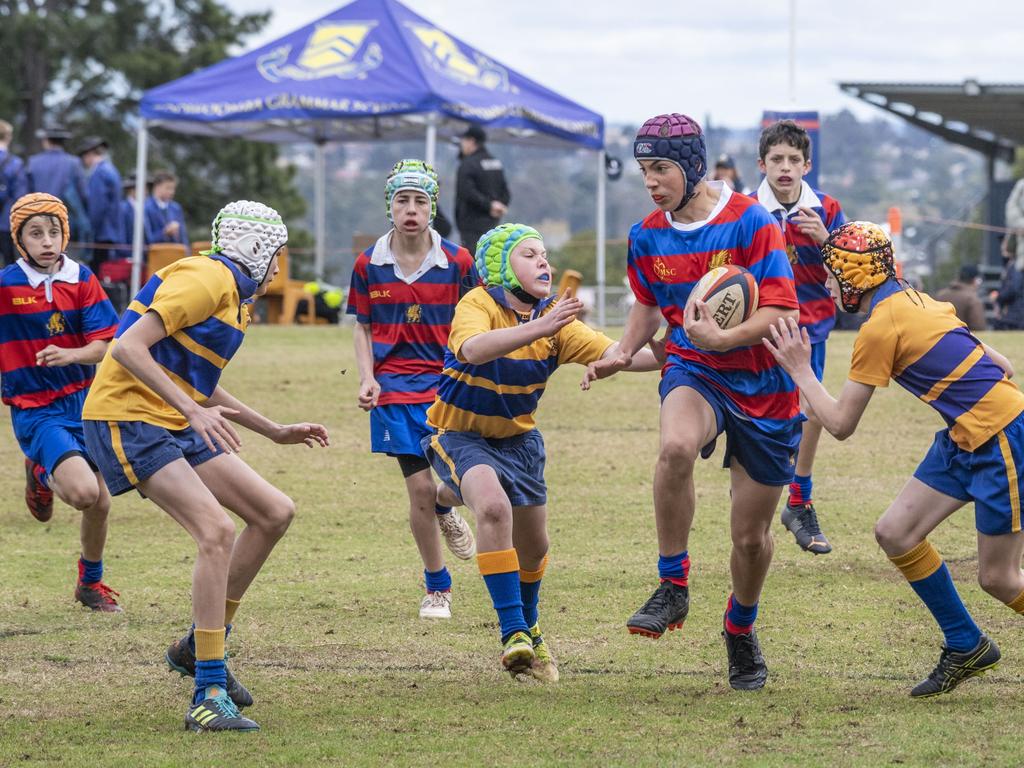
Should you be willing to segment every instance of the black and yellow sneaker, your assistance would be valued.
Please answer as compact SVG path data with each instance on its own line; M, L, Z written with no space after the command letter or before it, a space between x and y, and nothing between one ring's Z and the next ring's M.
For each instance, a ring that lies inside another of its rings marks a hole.
M179 672L181 676L195 677L195 667L196 661L194 653L189 643L189 634L172 643L165 654L165 659L171 670ZM253 699L249 691L234 676L229 668L225 664L227 675L227 694L235 705L241 708L253 705Z
M530 635L533 643L534 659L531 663L529 672L532 677L544 683L557 683L560 677L556 662L539 628L539 624L535 624L530 630Z
M982 634L978 643L973 649L965 652L955 652L943 646L938 664L928 677L912 689L910 696L916 698L926 698L950 692L962 682L972 677L979 676L997 665L1001 657L1001 653L995 643Z
M257 731L261 728L256 722L243 716L224 690L218 686L208 686L204 693L204 698L191 706L185 717L185 729L197 732L208 731Z
M738 690L757 690L762 688L767 681L768 670L761 651L755 630L751 628L750 632L745 634L731 634L723 629L722 633L727 648L729 683L732 688Z
M649 599L627 622L627 628L630 633L657 639L668 630L681 629L688 612L689 600L687 587L680 586L670 581L663 581Z
M520 674L525 674L529 673L533 662L536 657L532 638L528 631L516 631L504 641L501 661L505 669L514 677Z
M833 550L831 545L821 530L814 505L809 503L793 506L788 503L781 516L781 522L794 536L797 543L803 550L815 554L828 554Z

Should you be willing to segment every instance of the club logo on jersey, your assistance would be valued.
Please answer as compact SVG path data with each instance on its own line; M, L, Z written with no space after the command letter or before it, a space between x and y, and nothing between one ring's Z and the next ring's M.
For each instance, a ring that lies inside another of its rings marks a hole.
M414 304L407 307L405 314L405 321L408 323L422 323L422 310L420 304Z
M492 91L514 92L518 90L510 85L508 72L505 68L477 52L472 50L464 51L457 42L444 32L431 26L407 21L406 26L410 29L421 46L421 54L426 64L446 78L460 85L470 85Z
M732 263L730 250L720 250L712 255L709 261L709 271Z
M380 45L376 43L365 44L367 37L376 25L376 21L331 23L318 24L303 48L293 62L289 63L292 45L279 46L257 60L257 69L264 78L272 82L287 80L306 81L334 76L343 79L365 79L368 72L377 68L384 62Z
M12 297L12 303L14 306L35 304L37 301L37 296L30 296L28 297Z
M63 315L59 312L54 312L49 319L47 326L47 330L50 336L56 336L64 333L66 329L66 324Z
M658 278L665 280L676 275L676 270L668 266L660 256L654 260L653 269Z
M788 258L791 265L797 264L798 260L798 256L796 246L792 244L787 244L786 249Z

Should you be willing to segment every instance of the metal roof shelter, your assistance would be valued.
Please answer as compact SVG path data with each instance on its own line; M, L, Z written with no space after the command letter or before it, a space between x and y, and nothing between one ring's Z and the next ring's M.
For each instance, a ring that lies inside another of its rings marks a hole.
M1016 148L1024 145L1024 84L984 84L972 79L956 84L902 83L839 83L840 90L899 117L915 126L956 144L981 152L987 158L988 200L986 223L992 226L1002 226L1004 218L1003 206L1010 185L995 180L995 165L997 160L1013 163ZM986 241L986 255L989 263L999 263L998 239L991 231Z

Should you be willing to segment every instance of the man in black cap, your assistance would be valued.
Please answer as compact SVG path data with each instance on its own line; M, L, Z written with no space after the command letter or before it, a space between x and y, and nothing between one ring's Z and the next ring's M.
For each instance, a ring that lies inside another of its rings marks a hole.
M743 193L745 192L743 184L738 174L734 160L730 155L723 153L717 158L712 179L724 181L732 190Z
M462 244L475 254L477 242L484 233L498 225L506 212L510 197L501 161L488 153L485 147L486 133L480 126L474 124L469 126L459 139L460 149L460 163L457 174L456 195L456 224L460 232Z
M120 204L122 193L122 181L119 173L109 158L107 142L100 137L91 136L86 138L78 145L77 152L87 172L87 207L93 238L96 244L90 265L94 272L98 274L100 264L119 255L114 248L127 242L121 219Z
M27 168L28 192L38 192L50 194L62 200L68 209L71 241L89 241L92 235L86 205L87 196L85 178L81 164L77 158L64 150L65 143L70 137L70 132L58 125L51 125L38 131L36 135L42 141L43 151L29 157Z

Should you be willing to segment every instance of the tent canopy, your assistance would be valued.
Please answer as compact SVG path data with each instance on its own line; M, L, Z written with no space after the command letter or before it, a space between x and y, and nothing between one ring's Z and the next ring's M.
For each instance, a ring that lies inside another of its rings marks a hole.
M237 137L272 142L394 140L423 138L427 124L435 126L440 136L453 136L469 122L486 125L493 140L545 146L575 146L601 150L605 138L602 117L492 60L416 14L396 0L357 0L266 46L146 91L140 104L141 116L152 125L190 134Z

